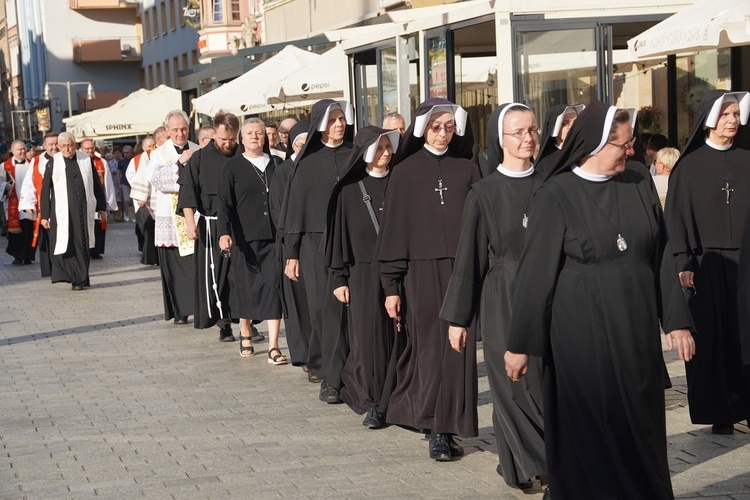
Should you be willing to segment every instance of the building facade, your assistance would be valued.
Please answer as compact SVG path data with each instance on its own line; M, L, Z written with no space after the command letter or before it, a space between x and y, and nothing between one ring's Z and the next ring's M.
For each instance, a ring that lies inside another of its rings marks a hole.
M180 88L179 73L193 68L199 62L198 38L201 10L194 0L140 0L142 32L142 72L143 86L148 89L152 89L162 84L175 88Z
M4 63L9 71L10 89L2 94L4 114L12 114L11 124L17 128L15 135L25 139L39 138L46 129L62 129L62 117L108 106L140 87L140 28L137 17L138 2L134 0L79 0L57 1L33 0L4 0L6 29L6 37ZM37 110L47 109L49 118L40 122L37 118ZM95 92L89 93L89 85ZM21 126L21 116L25 123Z

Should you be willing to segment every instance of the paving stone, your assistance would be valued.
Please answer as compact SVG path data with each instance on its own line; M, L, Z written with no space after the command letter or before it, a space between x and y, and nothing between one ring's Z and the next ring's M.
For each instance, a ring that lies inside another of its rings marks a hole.
M508 487L494 469L497 464L491 420L491 402L480 343L479 353L479 437L460 441L468 453L460 461L441 465L427 459L427 442L422 435L391 426L373 432L361 426L362 416L353 414L345 405L326 405L317 400L319 386L307 383L303 370L290 366L270 366L264 361L267 343L259 343L258 356L245 359L237 355L238 343L219 343L217 329L200 330L163 321L159 268L139 265L131 223L110 224L105 259L92 262L92 288L72 294L69 286L40 279L37 266L11 266L9 255L0 252L0 402L0 498L311 498L473 499L477 498L540 499L540 488L527 493ZM684 365L673 351L664 353L674 388L665 391L669 462L678 498L750 499L750 484L746 464L750 462L750 430L743 422L732 436L714 436L708 426L693 426L689 419ZM28 297L34 297L36 307L30 307Z

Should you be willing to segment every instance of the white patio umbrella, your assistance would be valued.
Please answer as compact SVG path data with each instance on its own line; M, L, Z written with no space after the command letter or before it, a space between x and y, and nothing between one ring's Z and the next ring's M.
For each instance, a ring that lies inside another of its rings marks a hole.
M140 135L145 135L153 132L163 122L168 111L182 108L182 99L180 90L162 85L152 90L141 89L130 94L109 107L87 113L63 120L67 127L77 138L110 139Z
M698 0L691 6L687 7L628 41L628 46L633 57L639 58L736 46L750 44L750 0Z
M277 80L318 59L320 55L300 49L289 44L277 54L254 67L246 73L210 92L193 100L192 104L196 111L211 116L220 110L228 111L237 115L246 115L262 113L272 110L274 106L268 104L264 92L271 82Z
M267 102L271 104L296 103L310 101L314 102L324 98L338 99L342 98L345 81L344 53L340 46L336 45L323 54L319 58L270 84L266 89L264 93Z

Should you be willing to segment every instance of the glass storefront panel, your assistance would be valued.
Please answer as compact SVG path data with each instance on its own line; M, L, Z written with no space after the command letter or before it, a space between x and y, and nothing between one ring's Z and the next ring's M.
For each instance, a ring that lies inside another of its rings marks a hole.
M396 46L384 48L380 52L380 66L381 72L380 77L382 93L382 98L381 117L389 113L398 111L398 95L397 91L398 75L398 63L396 53Z
M355 54L354 75L355 102L357 127L360 128L377 123L379 99L377 65L376 53L375 49Z
M497 99L497 87L496 83L497 73L497 56L474 57L458 55L454 57L456 102L468 111L474 135L480 149L486 148L487 124L491 113L498 104Z
M426 40L426 47L428 51L428 97L449 99L448 80L448 55L447 38L446 33Z
M677 129L679 146L684 145L693 126L693 117L703 94L711 90L719 89L726 90L731 89L730 48L702 51L688 56L678 57L676 62L677 72Z
M549 108L558 104L584 104L598 98L600 84L597 73L597 52L595 28L565 30L524 32L518 32L516 63L519 76L521 99L535 111L537 118L541 123Z

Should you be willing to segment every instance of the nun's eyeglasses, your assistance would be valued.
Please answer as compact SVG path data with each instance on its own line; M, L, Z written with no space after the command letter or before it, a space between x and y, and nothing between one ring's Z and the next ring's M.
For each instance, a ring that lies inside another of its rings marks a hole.
M627 143L623 144L617 144L610 142L607 143L610 144L623 150L626 151L630 149L634 146L636 139L636 137L632 137Z
M436 134L440 133L441 130L445 130L446 133L450 133L454 132L455 128L455 124L447 124L443 125L439 124L433 124L428 127L432 132Z
M536 128L532 128L527 130L522 130L516 131L512 133L503 133L503 135L511 136L518 140L523 140L527 134L532 138L538 137L540 133L540 129Z

